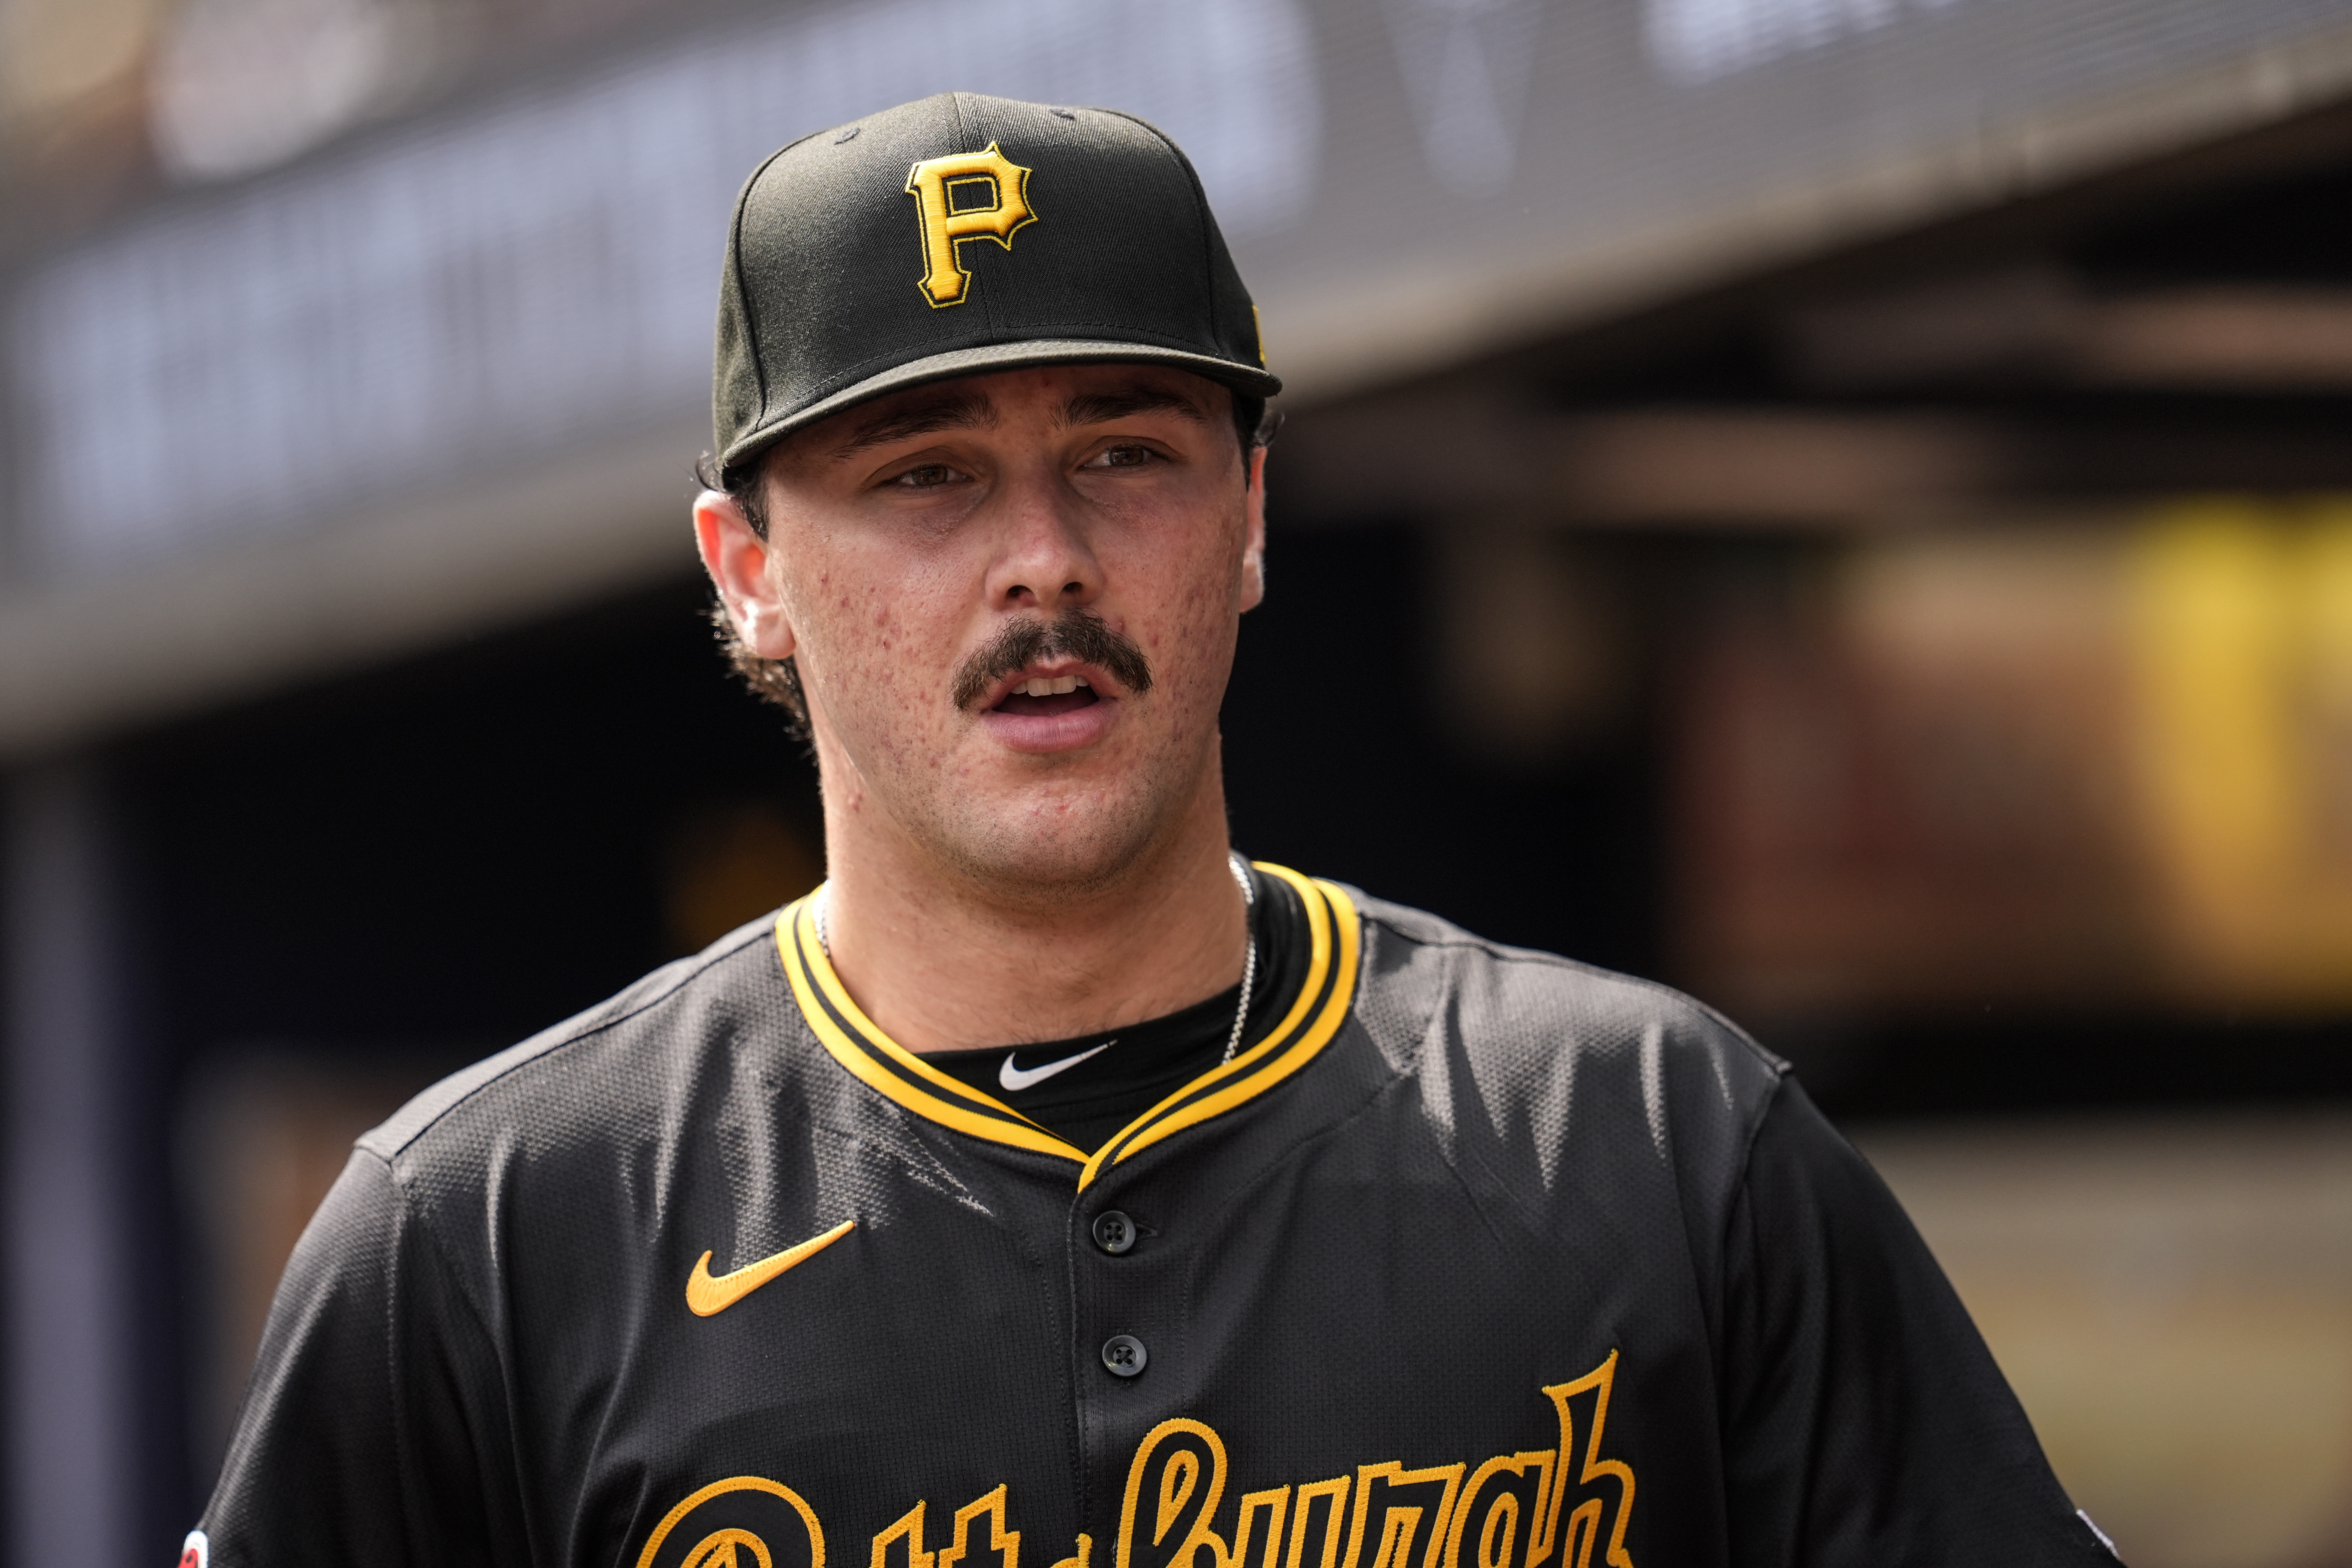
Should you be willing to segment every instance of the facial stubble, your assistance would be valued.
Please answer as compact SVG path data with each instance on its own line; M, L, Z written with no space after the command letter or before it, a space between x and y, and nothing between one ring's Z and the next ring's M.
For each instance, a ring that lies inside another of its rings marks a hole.
M1068 770L1076 759L1038 758L1038 775L1025 793L1029 815L1018 826L992 813L958 810L957 796L943 797L924 837L940 858L1002 903L1054 906L1108 891L1144 870L1155 847L1177 826L1169 805L1195 793L1200 767L1215 765L1213 748L1181 778L1171 775L1163 758L1142 760L1102 784L1073 784ZM1013 622L958 665L950 694L958 709L971 715L1002 680L1036 663L1067 659L1089 665L1108 676L1116 690L1099 693L1100 700L1141 701L1155 689L1154 673L1142 649L1088 609L1078 606L1052 618L1026 617ZM1072 791L1101 789L1103 795L1073 811ZM1059 823L1040 834L1038 815L1067 811Z

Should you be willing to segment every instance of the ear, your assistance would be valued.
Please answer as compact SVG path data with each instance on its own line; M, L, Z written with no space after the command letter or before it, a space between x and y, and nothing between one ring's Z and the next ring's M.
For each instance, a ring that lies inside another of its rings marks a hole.
M1241 609L1245 612L1263 601L1265 595L1265 467L1269 449L1262 446L1252 448L1249 458L1249 475L1245 496L1245 531L1242 565L1243 572Z
M729 616L747 646L762 658L778 660L793 656L797 644L772 570L772 553L767 542L753 531L738 503L724 492L706 489L697 497L692 513L700 557Z

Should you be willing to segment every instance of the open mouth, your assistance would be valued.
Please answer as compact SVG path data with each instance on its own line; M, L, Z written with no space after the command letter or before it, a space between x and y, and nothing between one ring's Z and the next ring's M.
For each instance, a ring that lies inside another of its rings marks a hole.
M1016 716L1055 716L1094 705L1101 700L1083 677L1066 676L1058 678L1033 678L1017 685L991 710Z

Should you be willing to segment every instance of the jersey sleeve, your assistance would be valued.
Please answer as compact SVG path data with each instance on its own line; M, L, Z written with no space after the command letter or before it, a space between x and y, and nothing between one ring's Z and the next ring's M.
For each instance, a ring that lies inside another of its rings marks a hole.
M356 1150L296 1247L278 1289L219 1481L204 1518L215 1568L460 1568L530 1560L509 1500L514 1498L498 1364L488 1337L429 1237L407 1219L391 1166L373 1153Z
M1726 1248L1722 1401L1733 1562L1739 1568L1885 1568L1993 1563L2114 1568L2114 1560L2063 1492L2021 1407L1935 1258L1885 1184L1788 1079L1763 1116L1728 1222Z

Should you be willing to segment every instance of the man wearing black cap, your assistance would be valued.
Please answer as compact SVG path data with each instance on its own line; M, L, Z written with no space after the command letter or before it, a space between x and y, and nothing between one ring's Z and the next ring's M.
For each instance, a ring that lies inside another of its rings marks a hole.
M431 1091L366 1137L289 1264L219 1489L188 1549L198 1565L541 1563L729 1568L1591 1568L1708 1564L2096 1563L2108 1556L2066 1501L1965 1314L1893 1201L1771 1058L1721 1019L1664 988L1480 941L1434 918L1228 851L1216 721L1240 616L1263 595L1263 367L1254 312L1182 155L1129 117L952 94L901 107L784 148L744 188L728 247L716 373L717 474L694 519L737 665L806 724L824 780L830 880L807 899ZM1299 758L1292 788L1381 790L1345 759ZM1360 679L1360 649L1291 679Z

